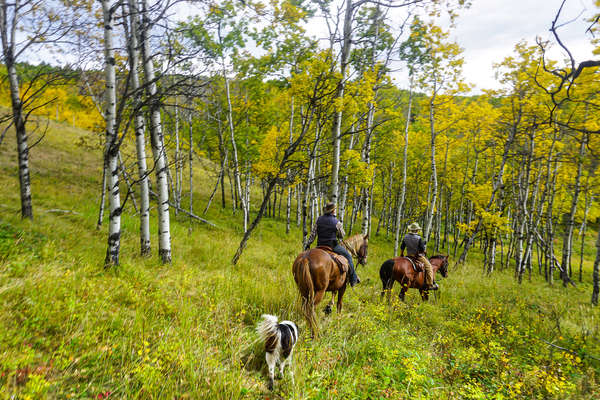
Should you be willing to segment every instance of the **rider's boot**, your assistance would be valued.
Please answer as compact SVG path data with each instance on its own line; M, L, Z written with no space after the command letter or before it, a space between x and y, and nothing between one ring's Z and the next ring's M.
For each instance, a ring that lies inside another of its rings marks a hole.
M439 288L438 284L434 281L433 284L428 287L427 290L438 290Z
M350 279L350 286L353 287L357 284L360 283L360 280L356 274L355 272L354 276L351 276Z

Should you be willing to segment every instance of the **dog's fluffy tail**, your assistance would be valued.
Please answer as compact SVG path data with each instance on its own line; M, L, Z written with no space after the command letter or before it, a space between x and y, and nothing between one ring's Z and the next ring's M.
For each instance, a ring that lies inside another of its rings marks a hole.
M262 340L265 344L267 351L274 349L278 341L279 336L278 323L278 319L275 315L263 314L262 319L259 323L257 327L257 332Z

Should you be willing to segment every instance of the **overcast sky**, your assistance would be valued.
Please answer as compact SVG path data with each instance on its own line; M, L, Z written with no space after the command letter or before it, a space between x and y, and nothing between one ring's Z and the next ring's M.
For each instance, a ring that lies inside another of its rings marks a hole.
M500 87L494 77L493 64L501 61L507 56L511 55L515 45L522 39L533 45L537 35L547 40L551 35L549 29L562 0L472 0L473 4L470 9L462 12L450 36L465 50L464 55L465 60L464 75L468 82L476 84L476 93L482 89ZM592 47L589 43L590 36L584 33L589 24L584 20L591 16L595 9L592 0L567 0L559 21L566 22L575 19L579 14L583 13L577 20L558 30L562 41L569 47L577 61L593 58ZM551 54L553 59L563 59L557 51Z

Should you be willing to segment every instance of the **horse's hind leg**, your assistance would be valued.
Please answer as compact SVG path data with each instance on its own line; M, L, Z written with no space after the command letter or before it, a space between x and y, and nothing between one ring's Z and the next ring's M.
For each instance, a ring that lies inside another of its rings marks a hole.
M382 286L383 286L381 294L381 300L383 300L385 294L387 293L387 301L389 305L391 298L391 292L394 282L394 278L390 278L385 281L382 280Z
M405 300L405 294L408 289L408 286L404 285L402 285L402 288L399 294L399 297L400 301L404 302Z
M340 313L341 313L342 309L342 300L346 289L346 285L343 286L343 287L338 290L337 308L337 312Z
M336 293L337 292L332 292L332 296L330 301L327 305L324 310L325 314L327 315L331 314L333 306Z

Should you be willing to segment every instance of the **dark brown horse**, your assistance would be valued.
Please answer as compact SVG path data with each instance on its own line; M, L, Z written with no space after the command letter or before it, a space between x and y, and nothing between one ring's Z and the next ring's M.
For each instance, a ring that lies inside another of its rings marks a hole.
M315 313L315 307L320 302L327 291L332 292L332 297L327 309L330 310L337 292L337 311L341 313L343 296L346 289L348 271L341 272L339 267L326 251L318 248L313 248L299 254L293 264L293 275L302 299L302 309L312 332L313 337L318 334L318 326ZM348 247L348 251L355 256L360 264L365 265L367 259L368 235L358 234L343 242Z
M403 257L398 257L388 260L383 263L380 269L380 276L383 287L381 294L382 299L387 290L389 303L392 288L394 281L398 281L402 287L399 296L400 300L404 301L406 291L410 288L414 288L419 289L421 296L424 301L428 301L428 290L424 289L425 274L424 271L416 272L409 258ZM448 256L436 255L429 259L433 268L434 274L439 271L443 277L446 277L448 272Z

